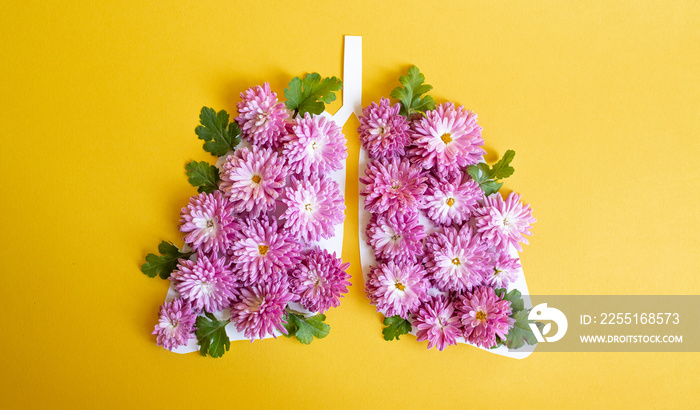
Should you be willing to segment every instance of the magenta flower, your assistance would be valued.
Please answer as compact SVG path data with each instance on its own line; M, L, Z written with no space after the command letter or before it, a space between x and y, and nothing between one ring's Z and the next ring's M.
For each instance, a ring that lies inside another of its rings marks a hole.
M456 304L457 313L464 328L464 336L467 341L480 347L489 348L496 346L496 337L505 340L511 326L509 317L512 311L510 302L497 296L492 288L487 286L483 286L475 289L473 293L466 293Z
M269 148L260 148L253 146L251 151L245 147L237 149L234 155L228 156L223 166L221 177L220 189L224 194L234 205L234 210L239 213L245 211L249 212L251 217L255 218L262 212L266 212L275 209L275 201L282 192L288 171L284 158Z
M533 235L530 231L531 225L536 222L529 205L520 202L520 195L512 192L504 202L500 193L495 193L485 199L483 206L475 210L474 215L476 219L476 229L482 240L492 246L499 247L507 251L511 244L519 251L523 251L520 243L529 244L524 235Z
M285 108L284 103L278 102L276 93L271 91L270 86L267 82L262 86L258 86L252 87L240 94L242 101L237 104L237 108L239 114L235 119L238 123L240 127L242 135L252 144L262 147L273 148L277 148L280 142L280 137L286 134L285 127L285 121L289 115Z
M391 106L389 99L381 98L379 105L373 102L368 106L363 109L363 115L359 117L360 125L358 128L359 137L362 145L367 151L370 158L390 158L404 155L404 147L410 145L409 131L409 124L405 117L399 114L401 107L400 103Z
M218 190L212 194L202 193L189 199L189 204L181 209L180 222L180 231L186 234L183 241L196 250L201 250L205 252L224 252L228 247L230 243L228 236L238 226L232 213L233 207L229 200L223 198Z
M283 327L286 304L293 299L293 294L288 291L288 284L286 280L278 280L273 282L257 283L248 287L241 288L235 302L230 306L231 316L231 321L239 332L243 332L245 337L252 341L256 338L263 339L267 334L276 338L275 330L287 335L287 330Z
M226 308L233 298L237 285L235 276L229 268L225 258L211 258L202 252L198 252L196 262L181 259L177 266L178 269L171 274L170 279L175 285L175 289L182 298L189 303L196 312L215 312Z
M308 178L298 179L292 176L289 185L284 191L284 196L282 200L289 208L282 214L281 219L286 219L284 227L298 238L306 242L311 241L317 241L321 238L331 238L334 234L334 226L343 222L345 217L344 212L346 208L343 197L336 182L324 175L314 175Z
M234 265L233 269L243 283L248 285L262 281L268 281L274 276L285 273L296 265L301 257L299 244L283 230L279 230L276 221L264 216L257 219L249 219L244 221L239 229L235 231L232 237L232 245L229 251L230 259Z
M423 225L419 221L419 216L417 211L408 211L403 214L373 214L366 229L367 243L374 249L377 260L393 260L398 263L401 262L416 262L423 254L423 244L422 242L425 237L425 233Z
M360 178L360 182L366 185L359 193L365 197L365 209L372 213L403 213L416 209L426 189L425 178L421 169L413 166L405 159L394 158L387 160L373 160L368 163L365 172L366 176Z
M506 251L497 251L491 255L491 271L485 278L485 284L486 284L494 288L507 288L508 285L516 281L518 276L521 265L518 258L512 258Z
M428 177L428 187L422 201L422 208L426 210L427 215L432 221L438 225L450 225L455 224L459 225L468 220L473 211L478 207L478 202L483 196L483 190L469 177L460 173L456 177L450 178L437 178L433 176Z
M484 141L481 135L482 127L477 124L477 115L461 106L456 109L452 102L441 104L434 110L425 112L425 116L413 123L413 132L412 136L415 147L410 149L410 153L414 161L425 169L436 168L437 172L442 173L461 168L478 163L486 152L483 148Z
M459 318L455 312L452 304L442 295L430 297L427 302L423 303L416 314L413 324L417 330L417 341L421 341L428 340L428 350L435 346L442 352L447 346L456 344L456 340L461 334Z
M424 257L425 266L433 283L439 290L447 292L452 291L459 292L469 290L482 283L490 268L490 259L487 253L487 245L483 243L473 236L471 228L466 225L459 229L445 226L442 230L428 236L426 240L426 253Z
M288 134L281 140L284 142L283 155L287 158L291 171L308 176L314 173L323 173L342 168L342 162L347 156L346 140L340 127L331 120L323 116L306 113L304 118L298 119L293 127L293 133Z
M376 267L371 267L365 286L366 295L371 300L371 304L377 306L377 310L387 317L398 315L404 318L408 318L408 314L418 309L422 301L428 299L427 291L430 285L426 277L426 273L421 264L411 263L403 263L395 264L392 260L385 264L380 264Z
M310 311L322 313L332 307L336 307L340 305L339 297L348 292L348 287L352 284L347 280L351 277L346 272L351 263L342 263L341 259L325 250L314 249L306 253L303 260L290 273L290 291L297 296L301 305Z
M157 335L157 345L164 347L165 349L172 350L180 346L186 345L191 338L194 337L194 326L196 319L196 315L192 310L189 304L180 299L176 299L171 302L164 303L160 308L159 315L160 315L159 322L156 326L152 334Z

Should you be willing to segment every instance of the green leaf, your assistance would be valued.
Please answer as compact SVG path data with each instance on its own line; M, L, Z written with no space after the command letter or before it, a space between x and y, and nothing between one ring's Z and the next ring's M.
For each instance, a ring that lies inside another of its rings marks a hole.
M335 77L323 78L317 73L306 74L303 80L298 77L293 78L289 84L289 87L284 90L284 94L287 100L285 104L287 108L294 111L294 117L298 114L302 116L307 112L318 115L322 113L325 109L325 104L333 102L336 98L334 91L340 91L343 85L341 81Z
M501 159L490 168L486 163L482 163L471 165L467 168L467 172L472 178L482 189L485 195L487 196L498 191L502 187L503 183L498 181L511 176L514 172L514 168L510 164L515 155L515 151L511 150L507 150Z
M179 259L188 259L194 252L185 253L181 252L174 244L170 242L162 241L158 248L160 256L150 253L146 257L146 262L140 267L143 273L152 278L156 277L158 275L163 279L167 279L170 275L172 271L176 269L177 265Z
M431 90L432 86L424 83L425 77L415 65L408 70L408 75L403 75L398 79L405 88L397 87L391 92L390 96L401 102L401 114L407 117L414 113L435 109L435 100L430 96L425 96L421 98L421 96Z
M385 318L383 322L386 327L382 332L386 341L390 341L395 339L399 341L399 336L407 334L413 329L410 322L399 315L394 316Z
M490 177L495 180L499 180L511 176L514 172L514 168L510 164L514 158L515 154L515 150L507 150L504 154L502 158L491 168L491 172Z
M219 172L217 168L204 161L200 162L192 161L186 165L186 171L189 183L198 188L198 192L204 192L211 193L218 189L219 177Z
M216 156L221 156L234 149L240 142L240 129L235 121L229 124L229 115L224 109L217 113L213 108L203 107L200 113L200 121L201 125L195 128L195 132L198 136L198 138L205 141L203 146L204 150Z
M198 340L200 347L200 353L204 356L208 354L212 357L217 358L223 356L225 352L229 350L230 346L230 341L225 331L225 327L231 320L218 321L212 313L206 313L206 317L202 316L197 317L195 334Z
M515 319L514 327L507 333L505 341L499 339L497 346L504 344L510 349L517 349L521 347L526 343L530 345L536 344L537 340L529 325L531 323L535 323L528 319L529 309L526 309L520 291L514 289L507 293L505 288L495 289L495 293L504 300L508 300L511 304L512 314L509 316Z
M293 313L288 311L285 316L286 324L284 325L288 333L286 336L289 337L296 336L297 340L304 344L310 344L313 340L314 336L319 339L326 337L330 331L330 326L324 323L326 316L323 314L319 314L307 318L300 314Z
M530 321L528 319L528 310L521 310L512 315L512 316L516 321L513 328L508 332L505 344L509 349L517 349L521 347L526 343L530 345L536 345L537 340L529 325Z

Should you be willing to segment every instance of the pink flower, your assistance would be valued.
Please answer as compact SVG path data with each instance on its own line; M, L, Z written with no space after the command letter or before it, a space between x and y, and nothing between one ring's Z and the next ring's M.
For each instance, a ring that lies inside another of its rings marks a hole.
M472 230L466 225L461 228L445 227L441 230L428 236L426 240L426 253L424 259L425 266L434 285L441 291L455 291L459 292L471 289L476 286L480 285L488 272L490 259L486 252L488 247L472 235Z
M180 231L187 234L183 241L196 250L201 250L205 252L224 252L230 243L228 236L238 226L232 213L233 207L230 201L222 197L220 191L216 191L212 194L202 193L191 198L187 207L182 207L180 219Z
M223 166L221 177L220 189L233 204L236 212L249 212L251 217L255 218L262 212L274 210L276 205L275 201L281 193L285 183L285 179L288 171L284 158L270 149L253 146L251 151L245 147L237 149L234 155L228 156Z
M314 173L323 173L342 168L342 162L347 156L346 140L340 127L331 120L323 116L316 115L312 116L307 112L303 118L297 119L292 132L281 139L284 143L283 154L287 159L291 170L296 173L308 176Z
M478 163L486 152L482 149L484 141L481 135L482 127L477 124L477 115L461 106L457 109L452 102L441 104L434 110L425 112L425 116L413 123L413 132L412 136L415 147L410 150L413 160L425 169L436 168L437 172L444 173Z
M438 225L449 225L456 224L460 225L464 222L468 220L471 214L478 206L478 202L483 196L483 192L477 183L467 176L460 173L456 176L451 178L437 178L433 176L428 176L428 189L423 197L422 208L426 210L428 216L432 221Z
M494 288L507 288L508 285L516 281L518 276L518 271L521 267L519 259L510 257L506 251L497 251L491 255L491 262L492 270L485 278L485 284L486 284Z
M160 317L159 322L152 333L157 335L157 345L164 347L165 349L172 350L180 346L186 345L191 338L194 337L194 326L196 319L196 315L192 310L188 303L184 303L182 299L176 299L171 302L167 302L162 305L159 312Z
M289 185L284 191L285 198L281 200L289 207L280 218L286 220L283 226L298 238L306 242L311 241L317 241L321 238L329 238L334 236L334 226L343 222L345 206L343 197L336 182L324 175L319 176L315 174L310 177L298 180L292 175Z
M365 286L365 291L372 304L377 306L377 310L387 317L398 315L404 318L408 318L408 313L417 310L422 301L426 300L429 283L426 277L426 273L421 264L409 263L403 263L395 264L392 260L385 264L380 264L376 267L371 267Z
M507 250L511 244L519 251L523 251L520 243L529 244L524 235L533 235L530 231L531 225L536 222L529 205L520 202L520 195L512 192L504 202L500 193L495 193L485 199L483 206L475 210L474 215L476 219L476 229L482 240L491 245Z
M436 346L438 350L442 351L449 345L455 345L457 337L461 335L460 323L453 306L444 296L440 295L430 297L427 302L421 305L415 317L413 324L417 329L417 341L429 340L428 349Z
M393 158L388 160L373 160L368 163L365 172L366 176L360 178L360 182L366 185L359 193L365 197L365 209L372 213L404 213L412 210L416 210L426 188L425 179L421 169L410 165L409 160Z
M236 230L232 237L232 245L229 251L230 259L234 264L233 269L243 283L250 284L262 281L268 281L285 273L296 265L301 258L299 244L285 232L278 229L277 222L268 217L264 216L257 219L247 219L241 225L240 229Z
M373 102L368 106L363 109L363 115L359 117L360 125L358 128L359 137L363 147L366 149L370 158L390 158L404 155L404 147L410 145L409 139L409 124L405 117L399 114L401 107L400 102L391 107L389 99L381 98L379 105Z
M255 284L241 289L235 302L231 306L231 321L239 332L244 332L245 337L251 339L251 343L255 338L262 339L267 335L271 335L276 338L274 331L276 330L287 335L287 330L283 327L286 304L293 299L293 295L288 291L288 285L285 279L272 282Z
M252 87L240 94L242 101L237 104L239 114L235 119L240 126L242 135L252 144L262 147L271 148L277 148L280 142L280 137L286 134L285 127L285 121L289 115L285 108L284 104L277 101L277 94L271 91L270 86L267 82L262 86L258 86Z
M346 272L351 263L342 263L341 259L325 250L314 249L308 252L298 266L290 272L290 290L299 297L299 303L305 308L313 312L322 313L332 307L336 307L340 305L339 297L348 292L348 287L352 284L347 280L351 277Z
M366 230L367 242L375 251L375 255L378 260L393 260L396 262L416 262L423 254L423 244L422 242L425 237L424 227L419 221L418 211L407 211L406 213L389 215L385 214L374 214L371 218Z
M511 326L509 316L512 310L509 301L503 300L495 294L494 290L486 285L475 289L472 293L468 293L460 298L456 305L457 313L464 328L464 336L471 343L486 348L490 348L496 346L496 337L505 340Z
M236 279L229 267L225 258L212 258L199 251L196 262L181 259L177 270L171 274L170 279L175 285L175 289L182 298L189 303L196 312L215 312L226 308L234 297L234 293L237 287Z

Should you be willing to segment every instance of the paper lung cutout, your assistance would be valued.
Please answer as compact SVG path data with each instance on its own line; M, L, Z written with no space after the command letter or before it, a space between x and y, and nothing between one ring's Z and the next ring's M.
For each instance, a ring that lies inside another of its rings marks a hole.
M376 266L376 261L373 249L368 245L365 230L371 218L371 213L365 210L364 203L365 196L361 196L359 200L359 244L361 264L364 279L366 282L370 266ZM534 346L526 345L517 351L511 351L505 346L501 346L495 349L489 349L478 347L483 350L500 355L518 359L522 359L528 357L534 349ZM508 291L514 289L518 289L522 294L523 300L525 305L528 309L532 307L528 289L523 270L520 268L518 279L508 287ZM365 175L368 159L368 155L365 149L361 148L359 157L358 172L359 176ZM426 234L430 234L438 229L421 211L419 220L426 230ZM517 250L511 245L510 253L514 257L519 257ZM465 341L461 336L457 341L471 346L479 347ZM364 186L360 181L359 186L359 191L363 190ZM415 327L411 333L415 335Z
M320 114L332 120L342 128L352 113L361 113L362 79L362 38L358 36L345 36L343 83L343 105L333 116L327 112ZM335 233L334 237L315 242L318 246L340 257L342 253L344 223L335 226ZM340 192L345 193L346 167L346 160L342 160L343 168L327 175L339 184ZM230 341L249 340L242 333L237 331L233 323L229 323L225 329ZM187 353L199 351L199 347L196 338L192 338L187 345L171 350L176 353ZM167 302L176 298L177 294L174 289L172 282L166 297ZM300 305L291 302L290 305L296 310L302 312L309 312ZM220 168L227 156L234 152L230 152L225 156L221 157L217 162L216 166ZM225 318L221 311L213 314L219 319ZM251 146L244 141L241 146ZM282 334L276 331L276 337Z

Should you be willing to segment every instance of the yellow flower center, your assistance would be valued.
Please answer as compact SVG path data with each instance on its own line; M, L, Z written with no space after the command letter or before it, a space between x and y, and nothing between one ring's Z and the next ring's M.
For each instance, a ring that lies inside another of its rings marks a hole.
M261 255L265 255L268 251L269 247L265 245L260 245L259 248L259 252Z
M451 197L447 199L446 204L450 207L452 207L453 206L455 202L454 198Z
M451 134L449 133L444 133L441 137L442 141L446 144L450 143L452 141Z
M400 290L400 291L404 291L405 287L401 282L396 282L396 288Z
M484 322L486 319L486 315L483 311L479 310L476 314L476 319L482 322Z
M498 269L494 269L494 276L498 276L499 273L501 273L501 270Z
M311 147L314 151L317 147L317 142L313 142Z
M206 226L209 228L213 228L214 226L214 221L212 220L208 220Z
M460 258L455 258L451 260L452 264L459 266L461 263L459 259Z
M259 175L255 175L252 177L252 181L257 184L259 184L261 181L261 177Z
M305 206L305 210L308 211L312 211L313 209L312 210L312 205L309 203L308 202Z

